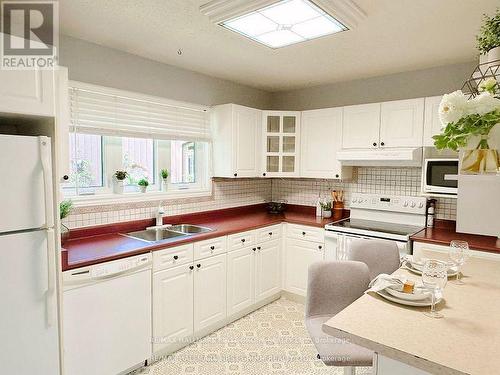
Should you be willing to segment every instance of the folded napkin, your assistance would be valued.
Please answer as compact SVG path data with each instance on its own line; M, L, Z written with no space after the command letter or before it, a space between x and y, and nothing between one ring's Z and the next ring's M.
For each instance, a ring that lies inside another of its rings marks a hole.
M397 288L402 286L407 278L401 275L396 275L380 274L372 280L369 285L369 289L365 293L373 292L375 293L385 289L389 287Z

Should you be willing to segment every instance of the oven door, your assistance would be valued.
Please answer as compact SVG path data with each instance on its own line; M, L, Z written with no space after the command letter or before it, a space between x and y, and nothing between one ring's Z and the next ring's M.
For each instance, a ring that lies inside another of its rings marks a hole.
M424 164L423 187L424 193L437 193L455 195L457 194L458 180L458 159L426 159Z
M325 234L325 260L349 260L349 250L353 240L366 240L388 242L392 242L397 244L401 257L410 254L411 250L408 241L403 241L382 239L375 237L365 236L329 231L327 230Z

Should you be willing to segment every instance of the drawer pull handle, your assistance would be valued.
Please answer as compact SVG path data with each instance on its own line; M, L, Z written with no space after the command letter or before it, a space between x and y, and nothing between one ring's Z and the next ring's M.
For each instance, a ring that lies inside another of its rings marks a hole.
M252 249L255 253L256 249L256 248L252 248Z
M240 242L244 242L243 243L247 240L244 238L240 240L242 241Z
M321 250L322 248L321 244L320 246L319 244L318 249Z
M302 235L305 236L306 234L306 232L302 232Z
M215 246L210 246L210 249L213 251L215 248Z
M257 250L261 250L261 249L260 245L258 248L257 246Z
M197 264L196 266L197 268L201 268L201 264Z
M178 260L179 257L176 255L174 255L173 258L174 260Z
M273 234L273 232L269 232L269 236L272 236Z
M190 268L188 269L193 270L194 268L194 266L192 265L188 267Z

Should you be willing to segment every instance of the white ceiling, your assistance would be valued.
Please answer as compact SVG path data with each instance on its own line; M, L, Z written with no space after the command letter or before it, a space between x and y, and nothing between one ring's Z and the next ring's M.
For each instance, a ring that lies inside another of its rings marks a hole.
M356 29L310 41L274 50L240 36L210 22L199 10L199 6L209 0L64 0L60 2L61 30L64 34L176 66L271 91L275 91L375 76L474 60L477 53L475 49L475 35L478 31L483 13L492 14L498 5L498 0L354 0L366 12L367 18ZM177 53L178 49L183 51L182 56Z

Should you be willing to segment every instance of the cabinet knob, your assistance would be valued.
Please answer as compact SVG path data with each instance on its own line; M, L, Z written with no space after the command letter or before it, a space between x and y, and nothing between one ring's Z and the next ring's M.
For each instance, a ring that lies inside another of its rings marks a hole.
M381 146L384 146L386 144L383 142L381 142Z
M215 249L215 246L210 246L210 249L213 250Z
M237 173L234 173L234 177L237 177Z
M201 264L197 264L196 266L197 268L201 268Z
M176 255L174 255L173 258L174 260L178 260L178 256Z
M68 179L69 181L69 176L68 175L64 175L63 178L63 180L67 181Z
M306 234L306 232L302 232L302 235L305 236Z
M256 248L251 248L253 249L251 250L255 252L256 250Z
M269 232L269 236L272 236L273 234L273 232Z
M375 142L373 142L373 146L377 146L377 143Z
M258 248L257 246L257 250L261 250L261 249L260 245Z
M338 178L340 177L339 174L336 174L335 177Z
M240 240L242 241L241 242L243 243L247 240L244 238Z
M319 251L320 250L323 248L320 244L318 247Z
M194 268L194 266L192 265L188 267L190 268L188 269L193 270Z
M266 175L266 173L263 173L264 178Z

